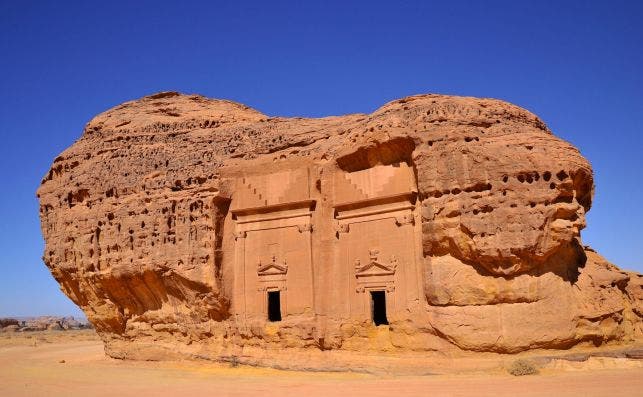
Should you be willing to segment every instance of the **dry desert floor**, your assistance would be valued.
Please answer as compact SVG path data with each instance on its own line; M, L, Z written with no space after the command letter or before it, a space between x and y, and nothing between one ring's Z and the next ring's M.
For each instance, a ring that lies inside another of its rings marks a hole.
M60 331L56 332L28 332L0 334L0 396L201 396L240 396L244 395L269 396L380 396L403 395L440 396L643 396L643 361L611 357L592 357L582 362L563 360L553 360L541 368L539 374L517 377L509 375L502 367L490 365L490 361L481 362L477 370L475 361L467 358L460 367L446 361L433 367L449 369L435 375L407 376L343 372L339 373L286 371L244 366L231 367L227 364L188 361L172 362L137 362L112 359L105 356L101 342L92 331Z

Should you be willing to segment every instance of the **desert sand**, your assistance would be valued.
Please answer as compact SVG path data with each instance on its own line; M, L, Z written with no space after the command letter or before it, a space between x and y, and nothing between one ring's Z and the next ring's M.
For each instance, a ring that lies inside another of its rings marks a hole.
M643 392L643 361L623 358L603 357L592 357L582 362L553 360L541 368L539 374L517 377L507 374L501 366L494 366L494 359L476 357L454 361L443 359L426 365L435 371L435 375L413 376L391 376L384 373L320 372L303 372L244 366L233 367L225 363L190 361L165 361L161 362L120 360L107 357L100 340L92 330L7 333L0 335L0 396L174 396L178 395L193 396L205 395L228 396L252 395L309 396L359 395L388 396L392 394L450 396L476 395L513 396L579 396L641 396Z

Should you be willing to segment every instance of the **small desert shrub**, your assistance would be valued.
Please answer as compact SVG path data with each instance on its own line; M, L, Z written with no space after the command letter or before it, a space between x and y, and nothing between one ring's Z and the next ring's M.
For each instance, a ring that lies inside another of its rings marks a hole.
M534 364L530 361L522 359L517 359L511 363L507 370L511 374L515 376L519 376L537 374L538 370Z

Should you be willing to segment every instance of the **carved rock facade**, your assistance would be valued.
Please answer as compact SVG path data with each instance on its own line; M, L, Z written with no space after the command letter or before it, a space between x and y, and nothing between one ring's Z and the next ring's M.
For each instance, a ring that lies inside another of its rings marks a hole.
M555 137L536 116L520 108L497 100L429 95L415 96L391 102L373 113L314 119L269 117L237 103L172 93L162 93L120 105L92 119L78 141L56 159L38 191L42 229L46 244L44 260L63 290L84 311L105 342L107 353L115 357L145 359L198 356L217 359L235 354L270 362L270 352L289 347L291 351L462 351L515 352L536 348L565 348L584 343L626 343L640 339L643 331L642 276L621 271L579 241L591 203L593 184L591 167L573 146Z

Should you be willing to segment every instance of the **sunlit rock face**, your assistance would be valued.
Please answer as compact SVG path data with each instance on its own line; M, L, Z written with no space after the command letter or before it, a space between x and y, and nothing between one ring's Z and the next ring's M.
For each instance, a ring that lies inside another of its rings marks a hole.
M125 103L93 118L78 141L56 158L38 190L42 230L46 243L44 260L66 295L82 308L104 340L108 354L115 357L142 359L201 357L216 359L239 355L254 362L269 363L273 352L355 351L461 351L516 352L534 348L567 348L586 341L596 344L630 342L642 337L642 276L621 271L581 244L580 235L593 193L592 169L575 147L553 135L539 118L523 109L498 100L432 95L413 96L388 103L373 113L315 119L270 117L238 103L168 92ZM280 365L297 367L296 354Z

